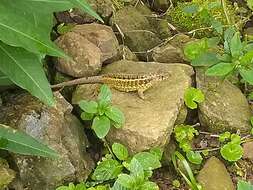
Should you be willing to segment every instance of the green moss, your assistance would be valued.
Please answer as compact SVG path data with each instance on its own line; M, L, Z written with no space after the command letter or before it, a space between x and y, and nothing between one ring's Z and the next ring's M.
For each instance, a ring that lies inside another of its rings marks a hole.
M168 14L170 24L171 23L175 26L180 30L186 32L186 31L190 31L201 28L210 27L211 23L210 18L212 17L217 21L224 25L228 25L222 6L215 6L215 4L217 4L221 1L217 0L194 0L191 2L179 2L176 7L174 7ZM235 11L233 7L229 1L227 1L226 4L227 13L232 23L234 23L236 19ZM213 36L216 32L213 30L202 30L195 33L196 37ZM190 10L194 12L194 13L188 13L187 14L186 9ZM195 13L194 11L194 10L197 6L197 10ZM214 5L213 8L210 8L210 5Z

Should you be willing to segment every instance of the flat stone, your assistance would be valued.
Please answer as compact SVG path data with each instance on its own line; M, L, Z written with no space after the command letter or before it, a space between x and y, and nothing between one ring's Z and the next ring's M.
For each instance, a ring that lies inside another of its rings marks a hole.
M120 108L123 112L126 119L126 123L122 129L116 129L112 127L106 138L110 143L119 142L127 146L130 152L134 153L152 148L153 147L159 147L163 148L169 142L171 134L173 130L174 124L179 114L181 108L184 104L183 97L186 89L192 85L191 76L194 73L192 67L182 64L164 64L152 62L136 62L124 60L110 64L103 69L102 73L141 73L164 72L168 71L171 72L171 77L167 80L158 83L143 93L147 99L143 100L139 98L136 92L132 92L126 93L111 89L113 95L112 104ZM81 100L91 100L93 94L98 85L88 85L79 85L73 95L72 102L73 104L77 104Z

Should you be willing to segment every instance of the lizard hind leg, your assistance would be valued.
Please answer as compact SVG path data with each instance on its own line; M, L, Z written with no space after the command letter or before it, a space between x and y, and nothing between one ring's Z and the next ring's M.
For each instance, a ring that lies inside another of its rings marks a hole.
M146 89L138 89L138 91L137 92L139 97L144 100L145 99L144 92Z

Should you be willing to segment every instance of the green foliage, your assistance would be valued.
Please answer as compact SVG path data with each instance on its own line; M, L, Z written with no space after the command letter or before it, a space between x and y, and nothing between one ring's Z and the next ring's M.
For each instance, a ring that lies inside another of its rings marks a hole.
M196 88L191 87L187 89L184 95L184 101L187 107L191 109L196 109L197 107L197 103L200 103L204 101L204 95L200 89L196 89Z
M85 0L61 0L57 1L51 0L44 1L32 0L11 0L13 1L6 0L2 0L0 6L0 54L1 58L0 65L1 76L9 80L0 80L0 85L7 85L6 81L11 81L22 88L27 90L32 94L48 105L52 106L54 103L52 92L48 81L44 73L42 63L43 58L47 55L68 58L70 58L50 40L50 35L53 25L53 13L59 11L64 11L74 7L80 8L100 20L102 19L89 7Z
M202 28L213 27L208 30L199 30L194 33L197 37L210 36L214 34L220 33L223 25L227 25L228 23L225 16L220 0L195 0L188 2L178 2L176 6L168 12L170 18L170 22L178 28L184 31L191 31L197 29ZM230 2L226 0L227 8L227 13L233 24L234 20L238 20L235 13L235 9Z
M92 187L88 188L87 189L86 184L82 183L75 185L73 183L69 183L68 186L61 186L56 189L57 190L109 190L108 186L106 185L99 185L95 187Z
M210 48L206 46L203 51L203 46L201 42L207 39L201 39L200 41L194 42L187 44L184 51L186 56L191 62L192 66L205 66L210 67L206 71L206 75L211 76L219 76L224 78L232 74L240 75L244 81L252 85L253 83L253 50L251 42L247 43L246 41L242 41L239 33L233 26L224 31L223 41L224 41L223 45L223 49L218 52L218 51L214 54L213 50L218 48L217 44ZM209 55L212 51L212 56ZM192 57L192 54L197 55Z
M196 179L195 176L194 176L190 166L187 161L181 153L177 151L175 151L172 156L172 161L175 168L182 176L186 182L189 186L191 190L203 190L203 189L200 184L198 184ZM184 168L183 172L179 166L179 162ZM185 172L187 173L184 173Z
M124 189L125 190L133 190L131 189L140 190L159 190L158 186L154 183L149 181L149 179L152 175L152 170L159 168L161 164L159 159L161 150L155 149L149 152L142 152L138 153L132 157L129 157L126 147L118 143L114 143L112 146L113 154L115 155L108 154L103 158L101 162L99 162L97 167L92 175L92 180L100 182L100 183L107 182L110 180L115 180L115 181L111 189L116 190Z
M112 95L110 90L108 86L104 85L102 85L100 89L100 93L99 93L97 102L93 101L88 101L82 100L78 103L80 108L84 111L81 115L82 120L93 120L91 129L92 128L96 134L100 139L103 139L108 133L112 124L113 126L117 128L121 128L123 125L125 121L124 115L118 108L111 105L111 101Z
M203 159L200 153L192 151L192 147L191 144L193 139L195 135L199 135L198 131L193 127L189 125L177 125L176 127L175 125L174 132L176 141L179 143L179 147L185 152L188 160L192 163L197 164L201 164L201 163Z
M239 179L237 186L237 190L253 190L253 185L252 185L248 182L240 180Z
M232 162L238 161L242 157L243 153L243 149L241 145L241 138L240 136L236 134L232 134L229 132L225 132L219 136L219 141L225 144L221 147L220 152L221 154L224 159L229 161ZM225 142L229 140L231 141L226 143Z
M58 154L53 150L49 148L45 145L28 135L23 132L13 129L12 128L2 124L0 124L0 149L8 150L9 151L20 154L38 156L53 158L57 158Z

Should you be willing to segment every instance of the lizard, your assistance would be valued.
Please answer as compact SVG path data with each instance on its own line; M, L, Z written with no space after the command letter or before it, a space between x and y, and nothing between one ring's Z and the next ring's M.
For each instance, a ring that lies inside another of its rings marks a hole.
M159 74L155 73L145 74L127 74L123 73L115 74L106 74L95 76L81 78L68 81L53 85L51 85L51 88L61 88L66 86L70 86L80 84L86 84L99 83L106 84L110 87L120 91L126 92L137 91L138 95L141 99L145 99L144 95L144 91L145 91L153 86L157 82L165 80L169 78L170 74L168 71L167 73L163 73Z

